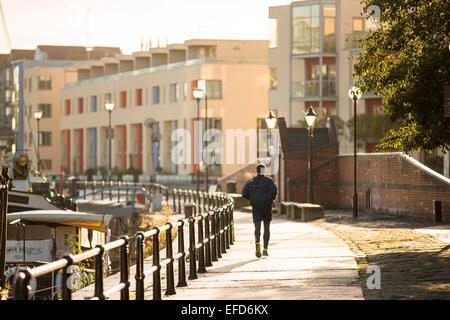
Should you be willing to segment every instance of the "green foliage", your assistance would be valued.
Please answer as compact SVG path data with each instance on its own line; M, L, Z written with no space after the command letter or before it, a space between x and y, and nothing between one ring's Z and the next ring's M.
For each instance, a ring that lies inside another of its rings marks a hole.
M381 10L381 26L376 30L368 33L366 37L357 40L362 50L355 68L354 76L359 78L356 84L365 93L371 92L383 97L383 103L388 120L399 123L398 129L391 129L382 140L380 146L389 147L400 147L403 151L420 150L432 150L438 148L442 150L450 150L450 118L443 118L443 87L449 84L450 58L449 44L450 16L450 3L446 0L362 0L365 9L370 5L377 5Z
M387 132L394 131L399 129L399 125L396 123L394 123L388 119L384 115L362 114L358 114L357 117L357 143L358 147L363 146L368 143L379 143L381 139L385 136ZM352 137L353 135L353 117L346 122L346 126L349 128L349 132ZM376 149L390 148L390 146L378 144Z

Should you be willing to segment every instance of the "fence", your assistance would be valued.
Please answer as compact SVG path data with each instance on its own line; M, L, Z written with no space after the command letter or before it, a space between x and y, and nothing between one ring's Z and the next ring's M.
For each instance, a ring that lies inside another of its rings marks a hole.
M197 273L207 272L205 267L212 266L212 261L217 261L233 243L234 234L233 201L230 196L219 194L194 193L186 190L174 190L174 202L177 195L180 210L180 195L193 197L199 212L203 207L204 212L188 218L179 220L175 223L167 223L161 227L155 227L149 231L135 233L136 249L136 300L144 300L144 279L148 274L153 274L153 300L161 300L161 268L166 266L166 295L176 294L174 280L174 262L178 261L178 287L186 286L186 258L189 258L189 280L197 279ZM26 268L17 275L14 285L14 300L29 300L31 292L30 283L31 279L56 271L62 270L61 291L61 300L71 300L73 294L69 286L70 282L68 270L70 266L94 258L95 286L93 300L103 300L120 291L121 300L130 300L129 257L129 239L126 235L117 240L94 248L79 254L66 256L59 260L34 268ZM120 283L105 291L103 285L104 266L103 259L104 254L113 249L120 249ZM144 269L144 239L151 239L153 246L152 267L147 270ZM161 261L160 254L160 232L166 232L166 258ZM177 227L178 252L173 255L172 236L172 229ZM185 251L184 227L187 223L189 231L188 235L189 249ZM196 224L197 228L197 242L196 239ZM199 204L203 198L203 205Z

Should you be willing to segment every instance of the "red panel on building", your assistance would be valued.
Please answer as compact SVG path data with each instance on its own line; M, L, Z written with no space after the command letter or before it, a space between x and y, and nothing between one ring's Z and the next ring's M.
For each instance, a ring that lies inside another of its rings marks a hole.
M142 106L142 89L136 89L136 105L138 106Z
M137 169L142 170L142 124L137 124Z
M120 94L120 107L122 108L126 108L126 91L121 91Z

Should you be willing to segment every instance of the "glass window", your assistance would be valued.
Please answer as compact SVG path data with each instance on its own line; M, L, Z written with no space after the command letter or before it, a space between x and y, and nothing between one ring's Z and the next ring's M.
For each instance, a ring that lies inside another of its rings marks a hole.
M41 137L40 145L43 146L51 146L52 144L52 132L47 132L44 131L40 132L40 139Z
M293 7L293 24L292 29L293 40L292 38L293 46L293 54L306 54L319 52L319 39L320 19L319 12L320 4L297 6Z
M126 97L127 99L126 91L121 91L120 94L120 107L122 108L126 108L127 104Z
M154 86L153 89L153 104L159 104L160 100L160 93L159 86Z
M71 103L70 99L66 99L68 100L65 100L65 115L70 115L71 109L70 111L71 107Z
M78 98L78 112L79 114L83 113L83 98Z
M363 23L364 22L363 18L357 17L353 17L352 22L352 31L355 32L362 32L364 30Z
M197 85L195 88L193 85L193 89L198 87L200 89L206 90L205 91L208 99L222 99L222 81L220 80L199 80L197 81Z
M136 89L136 105L138 106L142 106L142 89Z
M52 116L52 105L50 104L39 104L37 108L43 112L42 117L43 118L51 118Z
M38 76L38 89L41 90L50 90L52 89L51 76L41 75L42 76Z
M170 101L173 102L178 102L179 100L179 84L177 83L175 83L170 85Z
M324 20L323 25L324 30L323 31L323 51L327 53L336 53L336 4L324 4L323 11Z
M271 68L270 71L270 89L276 89L277 87L277 69L275 68Z
M93 95L95 96L91 96L91 110L92 112L96 112L97 110L97 96Z
M270 33L269 44L269 48L274 48L278 47L278 23L277 19L270 19Z

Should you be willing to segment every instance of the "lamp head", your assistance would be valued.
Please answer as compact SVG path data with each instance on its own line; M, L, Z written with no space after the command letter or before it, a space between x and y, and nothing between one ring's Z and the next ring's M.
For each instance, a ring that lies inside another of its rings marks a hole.
M269 114L269 115L265 120L268 128L271 129L275 128L277 117L276 118L271 110Z
M354 86L353 87L349 89L348 94L349 98L353 100L359 100L361 98L362 94L361 90L358 87Z
M43 115L43 111L41 110L37 110L39 111L35 111L34 114L34 118L38 120L39 120L41 119Z
M198 100L203 98L204 94L204 90L197 88L196 87L193 91L193 94L194 98Z
M113 110L115 106L114 102L110 101L106 101L105 104L105 106L104 106L107 111L113 111Z

